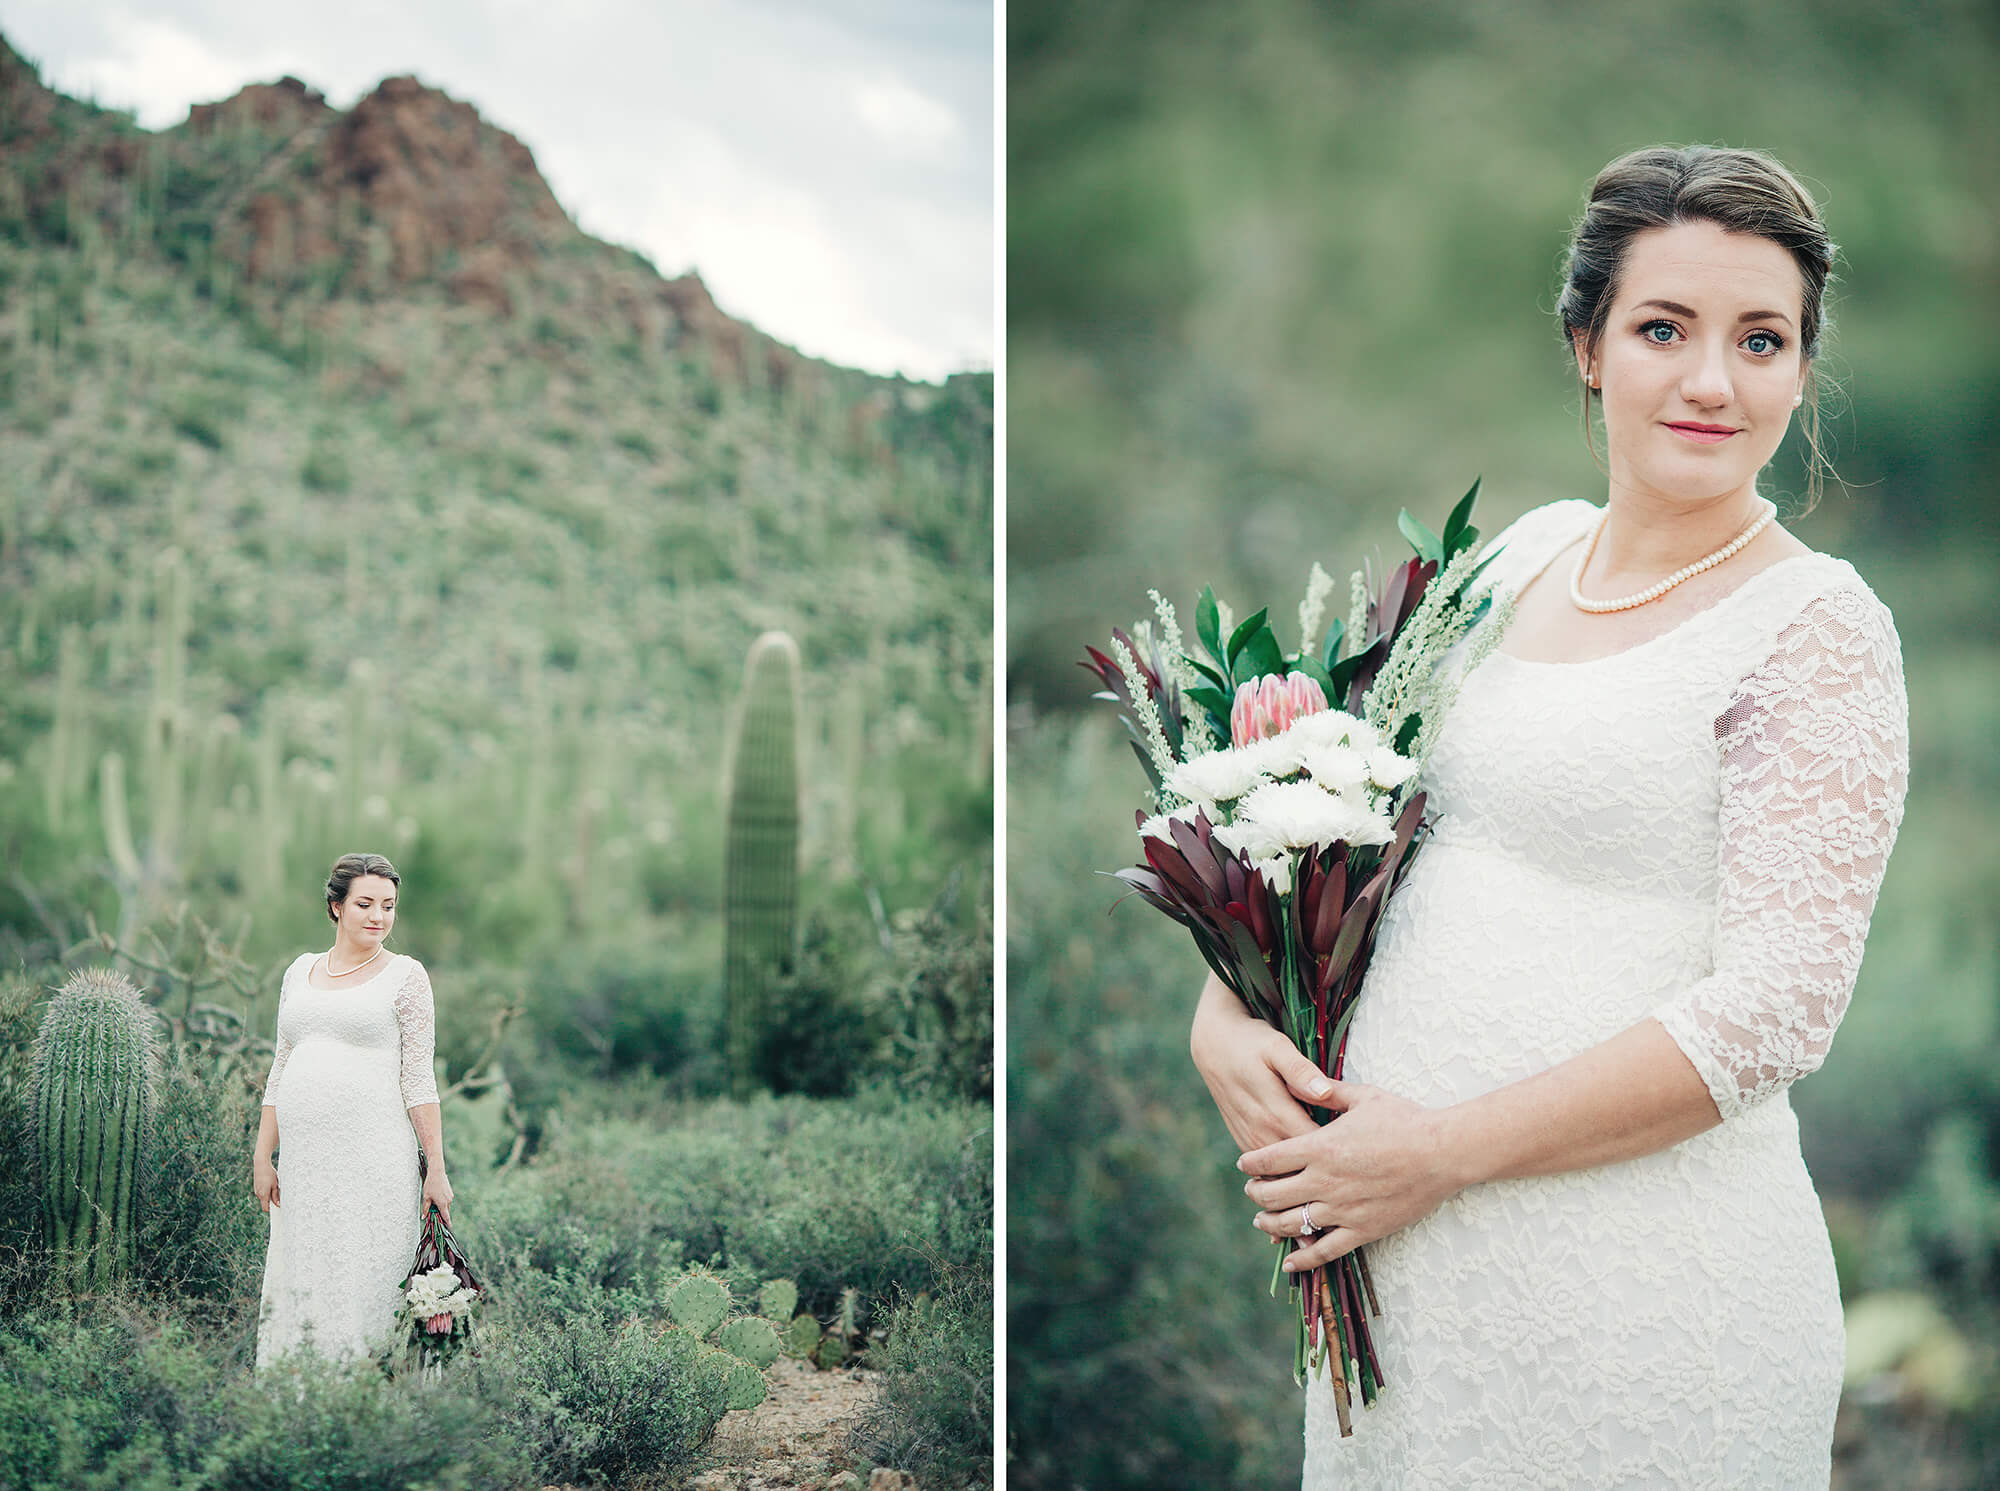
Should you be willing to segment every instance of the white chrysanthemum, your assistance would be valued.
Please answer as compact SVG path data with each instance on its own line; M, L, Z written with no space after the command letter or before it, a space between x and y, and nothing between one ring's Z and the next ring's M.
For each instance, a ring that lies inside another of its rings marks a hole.
M1377 732L1368 722L1342 710L1329 709L1305 716L1295 721L1289 733L1297 733L1302 743L1333 745L1346 744L1365 749L1380 743Z
M1248 795L1237 808L1236 823L1287 848L1323 847L1339 839L1351 844L1386 844L1393 836L1393 827L1386 815L1370 812L1362 804L1333 795L1310 781L1267 784Z
M1254 868L1261 872L1267 884L1279 894L1290 894L1292 886L1293 855L1288 852L1252 862Z
M1217 826L1213 832L1214 841L1233 854L1247 854L1253 861L1261 861L1282 853L1285 847L1276 839L1269 826L1240 820L1236 823Z
M1392 790L1406 783L1417 773L1417 763L1385 746L1377 746L1366 753L1366 775L1369 782L1382 790Z
M1171 819L1191 823L1201 809L1201 803L1190 801L1168 813L1152 815L1137 830L1142 838L1153 837L1169 843L1173 842L1171 832L1167 825Z
M1371 755L1355 748L1336 744L1312 744L1297 753L1299 766L1305 771L1313 783L1323 790L1337 795L1360 794L1371 779L1370 765Z
M1209 807L1243 797L1265 779L1263 764L1267 754L1259 749L1265 742L1257 742L1245 748L1227 748L1200 755L1177 765L1164 779L1168 790L1184 798Z

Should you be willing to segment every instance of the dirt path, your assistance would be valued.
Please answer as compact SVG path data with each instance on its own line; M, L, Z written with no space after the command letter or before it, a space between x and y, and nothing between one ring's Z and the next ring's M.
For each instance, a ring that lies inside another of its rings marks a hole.
M822 1372L789 1357L782 1357L767 1370L768 1396L755 1410L727 1414L719 1425L705 1464L688 1482L690 1491L822 1491L861 1488L876 1491L917 1491L913 1478L878 1469L870 1479L847 1473L853 1459L849 1444L849 1431L880 1399L873 1374L851 1368Z

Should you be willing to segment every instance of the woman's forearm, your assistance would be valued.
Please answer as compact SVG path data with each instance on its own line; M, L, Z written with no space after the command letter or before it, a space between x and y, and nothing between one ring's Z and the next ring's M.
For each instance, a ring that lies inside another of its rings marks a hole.
M441 1104L435 1100L413 1106L408 1109L410 1119L426 1158L428 1168L434 1172L443 1171L445 1163L441 1121Z
M253 1154L254 1158L268 1161L274 1153L279 1138L275 1105L266 1104L261 1107L259 1129Z
M1651 1017L1549 1069L1436 1112L1443 1159L1461 1186L1489 1180L1552 1174L1635 1158L1670 1147L1717 1125L1722 1119L1704 1081L1663 1026Z

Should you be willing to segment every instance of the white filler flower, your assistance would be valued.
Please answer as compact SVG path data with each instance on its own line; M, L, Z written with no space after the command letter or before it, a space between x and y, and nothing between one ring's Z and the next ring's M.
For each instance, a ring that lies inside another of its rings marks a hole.
M1364 806L1328 792L1312 781L1269 783L1246 796L1237 808L1236 825L1261 835L1264 843L1274 842L1286 848L1324 847L1340 839L1351 845L1388 843L1393 837L1393 826L1387 815L1371 812Z

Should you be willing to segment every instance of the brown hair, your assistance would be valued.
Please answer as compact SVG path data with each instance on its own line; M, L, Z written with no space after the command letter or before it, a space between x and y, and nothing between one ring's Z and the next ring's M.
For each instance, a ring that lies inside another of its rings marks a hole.
M1605 329L1627 249L1634 236L1649 229L1705 221L1728 231L1765 238L1788 251L1798 266L1803 287L1799 349L1810 370L1827 325L1823 298L1837 252L1810 194L1781 162L1760 151L1694 145L1648 148L1629 153L1607 164L1593 181L1587 207L1574 226L1564 265L1564 283L1556 306L1566 346L1593 355ZM1809 450L1807 512L1818 502L1822 470L1832 471L1820 439L1819 379L1813 374L1807 378L1804 424ZM1596 451L1590 420L1592 389L1580 371L1583 429L1595 459Z
M335 863L325 885L330 920L338 922L336 906L344 904L353 880L368 875L380 876L399 886L400 876L388 859L378 854L350 853L341 856Z

